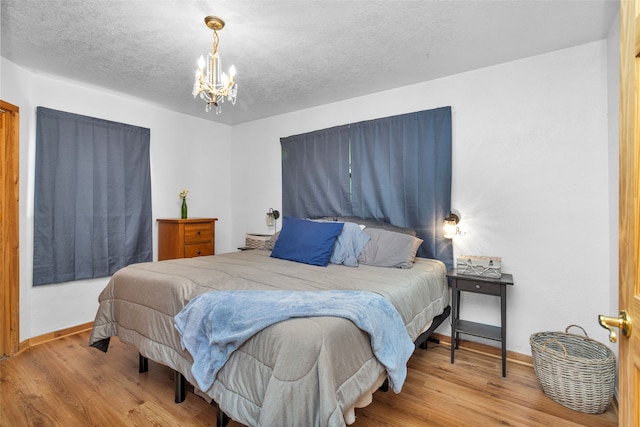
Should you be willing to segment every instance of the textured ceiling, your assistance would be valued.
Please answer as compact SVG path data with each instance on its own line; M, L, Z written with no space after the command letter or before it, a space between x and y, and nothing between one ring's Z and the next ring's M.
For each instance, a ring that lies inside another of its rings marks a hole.
M618 0L418 0L412 1L376 0L254 1L74 0L1 0L0 56L33 72L57 76L137 97L176 111L226 124L236 124L467 71L606 38L619 9ZM235 106L225 102L220 115L204 112L204 102L191 96L197 58L211 50L212 33L203 22L205 15L219 15L227 24L220 34L219 50L225 70L233 63L237 69L238 100Z

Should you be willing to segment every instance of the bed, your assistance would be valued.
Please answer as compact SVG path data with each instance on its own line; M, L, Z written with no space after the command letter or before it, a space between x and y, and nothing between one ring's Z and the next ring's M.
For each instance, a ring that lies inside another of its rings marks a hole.
M279 242L286 240L281 235L273 250L249 250L219 255L130 265L115 273L99 297L99 304L89 344L107 352L110 338L114 336L138 349L143 364L147 358L174 369L179 377L194 385L194 392L215 402L222 413L245 425L254 426L293 425L318 426L342 426L355 422L355 408L366 406L387 377L386 369L373 354L369 335L348 319L329 316L315 316L295 318L275 323L258 332L237 348L219 370L212 385L204 390L199 389L192 370L195 360L184 347L174 319L190 302L207 293L244 290L257 291L271 290L303 292L332 291L364 291L380 295L392 304L400 315L410 339L418 346L449 314L445 264L437 260L414 258L408 268L390 268L377 265L380 253L362 257L355 269L346 258L342 263L318 265L274 257ZM178 391L183 385L176 381L176 401L181 401ZM335 241L346 233L342 229ZM282 232L289 230L285 221ZM366 247L376 243L371 238Z

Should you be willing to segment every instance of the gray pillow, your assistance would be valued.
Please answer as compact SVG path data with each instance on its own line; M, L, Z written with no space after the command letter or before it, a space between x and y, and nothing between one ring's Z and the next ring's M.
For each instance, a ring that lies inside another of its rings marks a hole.
M407 234L372 228L365 228L364 232L368 234L371 238L358 257L359 263L383 267L412 268L417 250L424 240Z
M400 233L407 234L411 236L418 236L414 229L397 226L389 223L377 220L371 219L365 219L357 217L345 217L340 216L336 217L325 217L321 219L331 221L347 222L351 222L363 225L367 228L372 228L385 230Z

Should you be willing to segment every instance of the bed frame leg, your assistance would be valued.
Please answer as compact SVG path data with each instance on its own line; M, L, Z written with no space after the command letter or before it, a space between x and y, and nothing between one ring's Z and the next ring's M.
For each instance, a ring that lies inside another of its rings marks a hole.
M434 343L436 344L440 344L440 340L429 336L427 339L420 344L420 348L426 350L428 349L428 342Z
M434 318L431 326L419 336L416 340L416 347L426 350L428 347L428 342L432 342L438 344L441 342L435 338L431 338L431 334L436 330L439 325L443 323L450 314L451 310L451 306L446 306L442 313Z
M148 358L147 358L143 356L139 353L139 373L144 373L148 371Z
M185 389L186 385L186 381L183 375L179 372L175 370L175 403L181 403L185 400L186 394Z
M230 420L228 416L221 410L219 406L216 402L212 400L211 403L216 406L217 415L216 426L217 427L223 427L227 426Z

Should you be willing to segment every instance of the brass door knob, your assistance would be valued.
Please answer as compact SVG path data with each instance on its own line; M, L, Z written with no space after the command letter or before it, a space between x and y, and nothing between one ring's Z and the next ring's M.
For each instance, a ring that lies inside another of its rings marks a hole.
M622 330L623 336L629 337L632 332L632 322L626 311L622 310L618 317L611 317L600 315L598 317L598 321L601 326L609 331L609 338L610 342L615 343L617 340L617 335L613 328L616 327Z

